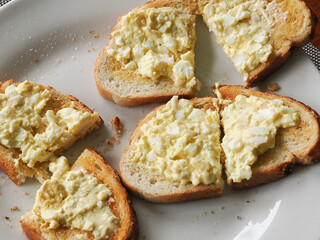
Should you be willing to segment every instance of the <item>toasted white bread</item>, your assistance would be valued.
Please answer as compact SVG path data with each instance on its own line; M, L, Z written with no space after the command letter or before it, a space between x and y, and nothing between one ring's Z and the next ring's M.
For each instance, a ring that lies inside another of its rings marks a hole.
M200 87L200 82L196 79L196 84L190 87L188 86L183 87L175 85L173 79L167 77L163 77L156 81L148 77L141 75L137 70L131 71L124 68L124 65L113 57L107 54L107 49L115 45L115 40L110 34L110 39L108 44L100 53L95 64L94 73L96 85L101 95L107 99L111 100L120 105L127 106L133 106L151 102L162 102L168 100L175 95L189 98L194 96ZM196 5L194 2L190 1L165 0L163 1L151 1L140 7L135 8L130 12L151 8L173 7L184 13L191 13L195 11ZM189 29L188 34L191 40L192 52L196 41L196 36L195 27ZM121 28L121 20L122 16L120 16L113 30L113 32ZM191 15L190 18L195 25L195 15Z
M138 235L138 225L136 217L131 205L131 202L126 191L121 184L121 181L117 172L113 168L106 164L104 159L102 156L92 149L86 149L79 157L71 169L72 170L82 169L91 174L92 174L111 191L113 199L115 200L114 204L110 204L111 210L116 217L120 218L120 226L115 233L115 234L106 239L114 240L133 239L137 239ZM29 239L36 240L54 239L58 240L67 239L78 239L77 235L86 233L89 239L94 239L92 232L84 231L61 226L56 229L49 229L43 224L44 220L40 217L41 221L39 222L33 220L34 212L29 212L22 217L20 222L24 233L26 234Z
M269 24L272 25L270 33L271 44L273 48L272 52L267 61L261 63L248 73L248 77L245 82L246 87L253 87L260 81L267 77L283 64L286 62L289 57L294 46L300 47L309 42L313 33L315 24L314 16L305 1L299 0L285 0L281 1L275 0L267 0L267 2L276 2L281 3L281 7L284 12L286 12L286 16L283 21L276 18L280 16L274 16L276 9L270 12L264 9L259 9L262 13L262 15L267 16L268 20L273 22ZM205 6L210 2L222 2L225 0L198 0L199 5L197 11L203 16L206 23L208 26L208 20L204 13ZM239 2L247 2L243 0Z
M320 159L320 123L319 116L314 110L302 103L291 98L282 96L272 93L265 93L258 91L249 90L241 86L234 86L226 85L219 87L219 91L223 99L231 100L233 101L237 95L254 96L270 99L281 99L284 105L293 109L299 114L299 122L297 126L288 128L281 128L277 131L275 147L258 156L258 160L252 167L252 177L248 180L243 180L239 183L234 182L229 178L227 182L231 185L233 189L240 189L250 187L277 180L285 176L292 171L295 163L303 165L309 165L314 163Z
M164 107L163 105L157 108L156 108L146 115L145 118L140 121L130 138L128 147L123 152L120 163L120 175L123 182L127 189L134 193L136 195L152 202L163 203L168 203L188 201L217 197L222 195L224 181L220 178L217 183L213 183L208 185L200 184L196 186L191 183L181 184L178 182L174 182L167 180L163 175L156 174L145 168L142 168L130 160L130 153L135 150L135 143L143 133L140 129L142 125L146 123L156 115L156 111ZM209 97L203 98L195 98L191 100L194 104L194 108L217 110L213 102L213 98Z
M27 164L21 161L20 169L15 166L14 159L19 159L19 154L20 154L18 149L8 148L0 144L0 167L8 176L15 184L20 185L25 181L26 177L36 177L39 181L43 181L49 177L48 166L49 162L38 163L32 168L28 167ZM39 84L40 91L49 90L51 94L51 98L44 108L42 112L43 116L46 110L52 110L56 112L62 108L71 107L79 111L92 113L94 112L76 98L70 95L67 95L60 92L49 86L44 86ZM103 121L99 116L99 119L95 122L89 126L85 127L82 131L75 136L74 141L70 142L57 151L53 154L58 155L73 145L75 141L82 138L90 132L95 129L99 127L99 125L103 123ZM4 93L5 89L9 86L13 84L16 86L20 83L13 83L11 79L3 83L0 82L0 93ZM35 129L35 132L43 132L43 125L38 128L40 129Z
M241 86L222 86L218 88L223 99L233 101L237 95L254 96L270 99L281 99L284 105L293 109L298 113L299 119L298 126L286 128L281 128L277 131L275 147L258 156L258 160L252 165L252 177L248 180L245 179L238 183L227 176L227 182L231 185L233 189L241 189L255 186L277 180L284 177L292 171L295 164L308 165L315 163L320 157L320 126L319 115L309 107L291 98L277 95L278 94L260 92L247 89ZM125 149L120 162L120 175L126 187L137 195L149 201L165 203L170 202L178 202L220 196L222 192L223 185L194 186L191 184L184 186L180 184L173 183L160 176L154 176L154 174L144 169L129 161L130 153L135 150L135 143L142 133L141 126L155 116L156 108L140 121L130 139L129 146ZM199 107L209 108L208 103L213 101L208 98L198 99L191 100ZM226 105L221 105L219 109L223 109ZM215 109L213 105L210 108ZM222 156L221 162L224 161Z
M107 46L102 50L97 59L94 72L96 84L99 91L102 96L120 105L129 106L139 105L150 102L160 102L170 99L174 94L183 97L193 97L199 89L199 83L193 87L188 89L174 85L170 79L163 79L157 82L151 81L137 72L134 72L124 69L122 64L105 52L108 47L116 43L114 39L111 35L110 40ZM286 13L285 20L280 21L273 16L269 16L271 23L270 35L271 43L273 49L271 54L266 61L262 62L249 72L245 83L247 87L252 87L272 73L284 63L288 60L293 46L302 46L309 42L314 29L315 22L311 11L304 1L300 0L286 0L281 2L281 8ZM188 13L202 15L205 21L208 25L207 19L204 13L204 7L211 1L207 0L190 0L186 1L176 0L169 0L159 1L154 0L132 10L136 11L140 9L168 7L173 7ZM196 40L195 29L190 32L190 38L194 44ZM113 30L113 32L121 27L121 16ZM269 13L262 9L260 9L266 17ZM212 2L222 2L222 0L215 0Z

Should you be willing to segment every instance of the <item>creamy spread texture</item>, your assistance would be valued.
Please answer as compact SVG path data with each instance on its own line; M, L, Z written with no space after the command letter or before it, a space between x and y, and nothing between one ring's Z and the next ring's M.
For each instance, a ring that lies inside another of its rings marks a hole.
M199 109L194 107L192 102L184 99L179 100L174 96L163 108L156 110L155 115L152 119L142 125L140 129L142 133L135 146L130 159L137 165L147 169L157 175L163 176L170 181L177 182L183 184L192 183L193 185L217 183L220 179L221 175L220 152L221 154L220 137L220 121L217 111Z
M107 54L114 57L124 65L126 69L134 71L137 70L141 75L155 80L163 77L165 78L170 77L177 86L192 86L196 84L196 80L194 76L194 44L189 37L192 31L195 31L195 22L193 16L182 12L176 9L167 7L169 8L156 8L140 9L133 11L122 17L120 27L113 32L114 43L107 48Z
M66 157L60 157L56 163L50 163L50 167L54 174L50 180L46 180L36 194L36 200L33 211L36 216L41 217L46 223L44 225L50 229L56 229L60 226L69 227L92 232L95 239L103 239L114 234L119 227L120 223L120 219L114 215L110 208L110 204L114 201L111 191L103 184L99 183L97 178L80 169L69 171L68 163ZM82 233L78 239L86 239Z
M278 99L272 100L253 96L247 97L242 95L238 95L233 103L226 107L221 113L221 119L225 134L221 144L226 156L225 165L228 176L230 178L235 182L239 182L243 179L250 179L252 175L251 166L257 161L257 156L263 153L269 149L274 148L275 144L275 138L278 128L285 128L295 126L298 120L298 115L294 110L283 105L283 101Z
M98 113L81 112L72 108L64 108L55 113L51 110L47 110L43 117L44 110L47 103L51 98L51 93L46 89L42 91L38 85L25 81L17 86L11 85L6 88L4 93L0 93L0 143L9 148L15 148L21 150L20 158L14 161L17 167L20 161L26 163L28 167L32 168L38 162L52 161L56 159L53 152L67 145L74 140L76 135L81 131L96 121L99 117ZM44 131L37 132L45 127Z
M280 19L285 19L286 13L281 10L280 4L275 1L259 0L231 0L227 1L211 1L204 7L204 16L209 26L210 30L214 32L218 43L222 45L224 52L230 57L238 71L243 75L245 80L246 80L250 71L256 68L259 64L267 61L273 50L272 43L270 37L274 23Z

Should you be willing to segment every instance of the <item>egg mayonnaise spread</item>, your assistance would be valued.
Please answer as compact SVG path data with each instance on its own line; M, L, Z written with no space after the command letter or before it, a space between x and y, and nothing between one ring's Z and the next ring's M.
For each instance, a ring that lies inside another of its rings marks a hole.
M250 179L252 175L251 166L257 161L257 156L265 152L269 149L274 148L275 144L275 138L278 128L284 128L296 126L298 119L298 114L291 108L284 106L283 101L279 99L271 100L254 96L247 97L239 94L235 99L235 101L226 107L221 113L221 120L225 134L221 144L226 157L225 164L227 175L235 182L240 182L244 179Z
M273 50L272 42L270 36L275 22L282 20L286 18L286 13L281 10L281 3L277 3L276 1L258 0L231 0L227 1L211 1L204 7L204 17L206 20L211 31L213 31L219 44L221 44L225 53L230 57L236 68L244 77L246 81L249 72L257 67L258 65L267 61Z
M221 178L221 172L220 155L221 151L220 138L220 122L218 112L210 109L204 110L195 107L191 100L179 99L175 96L164 106L156 110L153 117L145 123L141 125L140 129L142 133L135 143L134 149L131 153L130 160L140 167L138 169L145 169L157 176L162 176L167 180L181 184L185 184L190 183L194 185L218 183Z
M130 12L126 15L122 16L120 26L112 32L112 36L114 39L114 43L107 47L106 53L114 57L123 64L125 69L133 71L137 71L143 76L156 80L162 77L167 78L171 78L177 86L190 87L194 86L196 82L194 75L194 40L190 40L191 33L195 31L195 18L190 14L184 13L174 8L167 7L163 8L156 8L140 9Z
M51 179L45 181L36 194L36 201L33 210L32 220L41 223L43 219L42 227L46 227L49 229L56 229L60 226L92 232L95 239L104 239L114 234L120 225L120 220L111 210L110 205L114 200L112 193L104 184L99 183L98 179L93 175L88 173L84 170L80 169L69 171L68 161L65 157L61 157L55 162L50 163L50 170L54 173ZM89 239L87 234L78 234L76 239Z
M99 114L96 112L92 114L88 112L81 112L70 107L61 109L55 113L53 110L44 110L51 98L51 94L49 90L40 90L39 85L25 81L17 86L11 85L6 88L4 93L0 93L0 143L6 147L18 149L21 151L19 158L14 160L17 167L19 167L20 161L27 164L28 167L33 168L37 162L43 162L55 160L54 151L69 145L69 143L74 141L77 135L93 123L99 118Z

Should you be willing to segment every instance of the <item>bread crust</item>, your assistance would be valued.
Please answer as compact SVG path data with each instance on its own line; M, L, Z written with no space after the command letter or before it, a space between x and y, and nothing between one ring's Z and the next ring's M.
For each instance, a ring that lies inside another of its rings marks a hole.
M195 186L190 183L184 186L186 187L180 189L176 189L172 186L175 184L168 181L164 182L168 188L172 188L172 191L164 193L159 189L158 191L154 191L147 188L143 187L141 182L134 181L132 177L133 171L127 164L128 158L128 153L133 150L134 147L133 144L136 140L142 133L140 130L141 126L155 116L156 111L164 107L164 104L154 109L141 120L138 124L135 130L132 134L129 140L129 146L125 149L123 153L119 164L120 174L123 183L129 191L130 191L134 194L151 202L160 203L171 203L178 202L191 201L201 199L212 198L221 196L223 191L223 182L222 178L220 184L201 185ZM213 103L213 98L209 97L203 98L196 98L192 99L195 107L199 108L216 110L216 109ZM148 181L150 177L146 171L143 174L144 183Z
M26 235L29 239L34 240L43 240L46 238L42 238L41 230L33 228L25 219L21 219L20 222L22 229L22 230Z
M118 173L110 166L106 164L104 158L94 150L90 148L88 148L80 155L78 159L72 167L71 170L82 169L88 173L94 175L98 180L106 185L112 193L115 200L115 205L112 210L120 218L121 226L115 233L116 234L106 239L111 240L137 239L139 230L137 219L127 192L123 187ZM74 239L75 235L79 233L87 233L92 240L93 238L92 233L75 229L59 227L58 231L38 228L31 224L30 217L33 213L29 212L20 221L23 230L29 239L35 240L56 239ZM51 237L55 235L55 239Z
M232 179L228 179L227 182L234 190L239 190L247 188L254 187L259 185L276 181L290 174L294 169L296 160L294 155L283 147L281 148L278 146L274 148L259 156L257 161L252 167L252 177L248 180L244 179L240 182L235 182L234 183ZM276 163L270 165L270 161L275 161Z
M255 186L277 180L285 176L292 171L295 163L302 165L308 165L316 163L320 157L320 119L318 113L316 112L308 106L292 98L278 95L274 93L266 93L258 91L253 91L242 86L230 85L219 86L219 91L224 99L230 100L234 101L237 95L252 96L262 97L268 99L281 99L284 105L294 109L298 112L300 120L297 126L284 129L279 129L276 138L276 144L275 148L271 149L259 156L257 162L252 167L252 177L248 180L243 180L239 183L235 183L229 178L228 183L235 189L241 189ZM274 165L268 166L267 162L275 161Z
M0 167L16 185L21 185L25 180L27 176L31 177L35 177L40 180L43 180L50 177L47 171L48 163L40 164L35 165L39 170L34 170L27 167L27 164L21 162L21 166L27 174L20 173L14 163L13 159L17 159L19 156L19 152L15 149L8 148L0 144ZM50 109L56 112L60 109L71 106L73 103L73 107L79 111L92 113L94 112L83 103L73 96L64 94L60 92L49 86L45 86L38 84L41 91L45 90L45 89L49 90L52 96L50 101L45 107L44 111ZM71 142L55 152L56 155L60 155L62 152L70 147L78 140L86 136L90 132L99 127L103 122L101 116L98 121L84 132L81 132L76 138L74 142ZM0 92L3 93L7 87L13 84L18 87L19 83L13 83L12 79L1 83L0 81Z
M294 162L289 162L291 163L283 163L278 166L274 168L271 168L266 171L262 172L253 172L252 177L248 180L244 179L239 183L231 181L233 180L228 181L228 184L230 184L233 190L240 190L248 188L257 186L259 185L276 181L286 176L292 172L294 167Z

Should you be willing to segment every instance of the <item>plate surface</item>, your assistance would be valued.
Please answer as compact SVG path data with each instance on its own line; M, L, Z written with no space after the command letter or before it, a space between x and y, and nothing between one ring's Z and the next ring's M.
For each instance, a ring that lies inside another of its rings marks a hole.
M119 15L127 12L134 7L143 4L143 1L118 0L117 1L105 0L84 1L74 0L64 1L16 0L0 8L0 82L12 78L16 81L28 80L53 86L59 91L73 95L100 113L105 122L102 127L74 145L65 154L72 163L85 147L91 147L103 154L109 164L118 170L118 163L122 152L128 143L128 138L141 118L157 105L153 104L131 108L118 106L100 96L94 84L93 69L95 60L102 48L107 44L109 34ZM280 181L247 190L237 192L230 190L226 185L224 194L221 198L184 203L163 205L149 203L132 196L133 204L137 214L140 228L140 239L259 239L320 239L320 194L319 190L320 176L320 163L310 167L298 167L291 175ZM260 89L265 90L266 83L277 82L282 89L276 93L289 96L301 101L320 112L320 75L309 59L300 49L296 49L291 58L282 68L269 77L267 81L260 85ZM242 84L241 77L216 43L200 18L197 22L196 67L196 75L203 85L199 96L210 95L210 88L217 80L223 84ZM35 194L40 185L38 182L29 179L22 187L16 187L0 170L0 239L27 239L22 233L19 223L20 216L32 209ZM109 120L116 116L120 118L124 126L123 136L119 145L115 145L113 149L107 151L105 140L114 133ZM20 211L9 211L13 206L18 206ZM38 58L38 62L34 62L34 58ZM88 33L92 29L93 35ZM93 34L99 35L96 39ZM11 219L6 221L5 216Z

